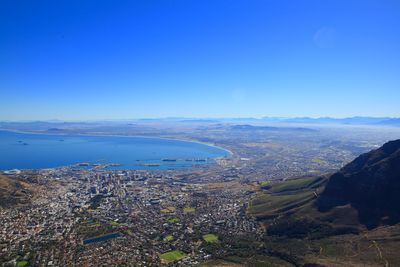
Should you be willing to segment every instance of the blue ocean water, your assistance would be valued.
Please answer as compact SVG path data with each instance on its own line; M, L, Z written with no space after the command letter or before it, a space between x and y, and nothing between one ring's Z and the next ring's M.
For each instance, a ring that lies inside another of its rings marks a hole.
M205 164L214 163L213 158L222 157L229 155L228 151L220 148L199 143L184 141L158 138L136 137L106 136L63 135L34 134L13 132L7 131L0 131L0 169L4 170L13 169L29 169L50 168L70 165L83 162L96 163L111 163L122 164L118 169L142 169L159 170L183 168L190 167L196 164Z

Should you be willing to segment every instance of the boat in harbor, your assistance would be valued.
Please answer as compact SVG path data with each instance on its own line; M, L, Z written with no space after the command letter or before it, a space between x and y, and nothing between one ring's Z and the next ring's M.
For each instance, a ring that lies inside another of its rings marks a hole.
M156 167L160 166L160 164L154 163L150 163L146 164L141 164L141 166L152 167Z
M170 158L166 158L162 159L162 161L167 162L176 162L177 160L178 159Z

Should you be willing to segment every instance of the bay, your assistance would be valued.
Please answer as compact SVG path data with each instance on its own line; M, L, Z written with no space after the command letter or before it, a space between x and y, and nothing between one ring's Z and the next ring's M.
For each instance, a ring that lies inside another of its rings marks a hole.
M116 169L159 170L186 168L199 164L213 164L215 158L228 156L230 152L224 149L217 147L195 142L169 139L144 137L104 136L70 135L58 135L25 133L6 131L0 131L0 169L4 170L15 169L30 169L51 168L76 164L86 162L92 164L103 164L107 163L122 164Z

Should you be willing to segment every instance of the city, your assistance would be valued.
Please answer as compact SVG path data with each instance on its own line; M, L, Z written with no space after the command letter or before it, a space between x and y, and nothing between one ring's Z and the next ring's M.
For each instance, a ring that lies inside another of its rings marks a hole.
M280 181L293 177L316 176L339 168L352 159L357 151L375 147L380 141L371 133L372 129L363 129L349 138L344 128L338 139L348 138L346 148L332 137L326 146L324 139L317 141L318 135L326 137L326 133L312 132L299 136L297 131L291 132L284 128L277 136L268 132L254 133L247 137L225 134L217 139L212 131L204 131L201 137L230 150L233 154L216 160L214 164L205 165L201 164L193 167L175 170L111 170L117 164L102 164L80 163L74 165L47 169L6 171L2 175L18 178L21 182L20 188L23 194L29 195L28 200L1 209L0 219L3 223L0 238L1 249L0 258L5 266L23 263L35 266L61 266L65 265L94 266L99 262L105 265L153 266L166 265L183 266L205 264L214 260L227 258L234 253L239 239L261 245L265 234L265 229L260 221L248 211L249 204L261 191L267 181ZM398 134L398 128L387 130L382 139ZM267 141L259 137L264 133L270 135ZM198 132L194 130L189 135L195 140ZM319 146L316 150L305 146ZM242 249L241 254L251 253ZM312 143L306 142L310 138L314 139ZM24 181L30 184L25 189ZM295 143L300 146L297 151ZM227 124L226 129L233 127Z
M245 0L81 1L59 0L18 1L0 0L0 267L95 267L100 266L159 267L400 267L400 48L400 0Z

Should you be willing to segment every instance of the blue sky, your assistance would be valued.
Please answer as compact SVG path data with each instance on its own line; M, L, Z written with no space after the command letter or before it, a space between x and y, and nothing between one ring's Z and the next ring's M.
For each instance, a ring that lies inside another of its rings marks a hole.
M400 1L303 0L247 1L224 0L178 1L22 1L6 0L0 2L0 120L25 120L48 119L75 120L98 119L120 119L175 116L194 117L328 116L343 117L360 115L371 116L400 116Z

